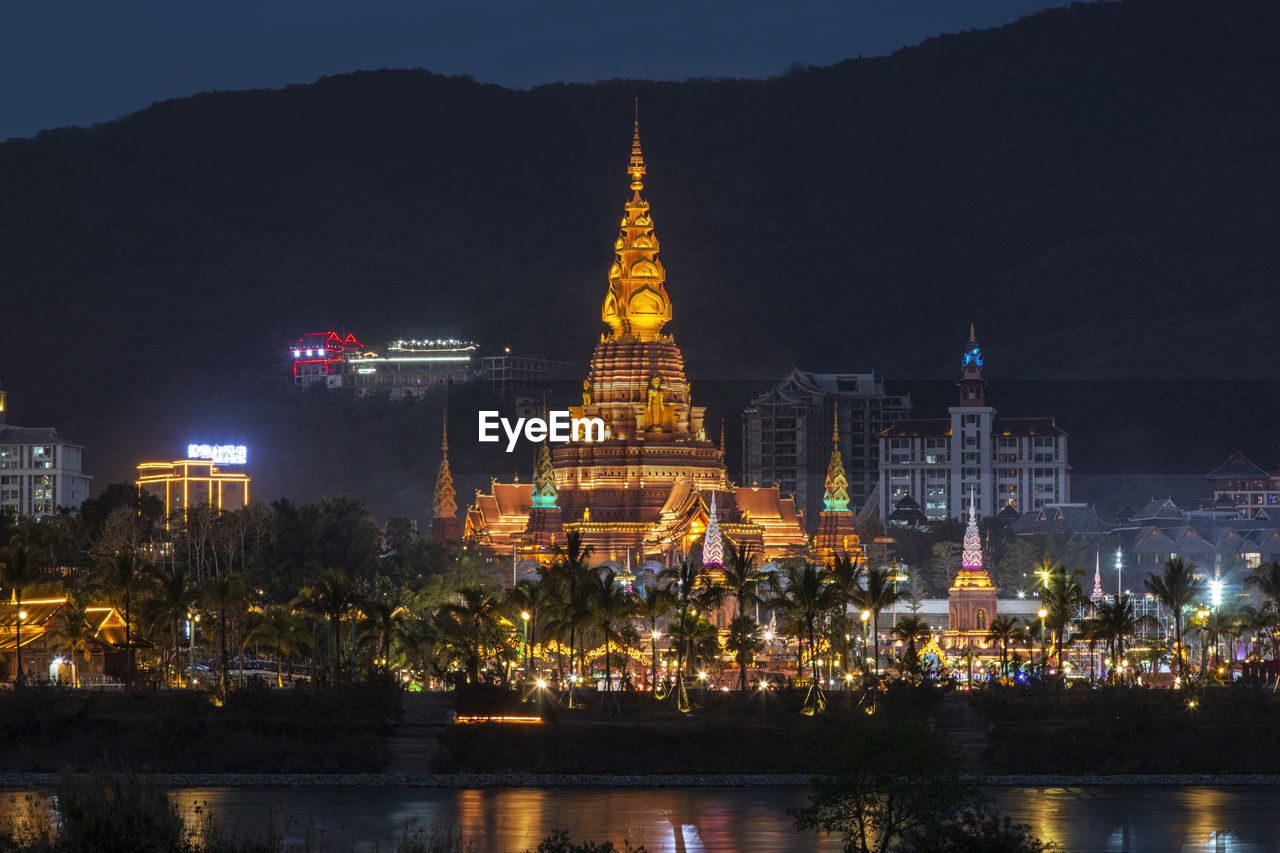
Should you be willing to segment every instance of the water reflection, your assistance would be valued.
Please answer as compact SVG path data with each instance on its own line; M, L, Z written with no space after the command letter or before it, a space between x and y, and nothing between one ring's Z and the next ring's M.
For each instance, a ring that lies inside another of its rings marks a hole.
M808 792L802 789L485 789L456 790L417 788L205 788L174 791L175 799L187 814L212 812L222 826L253 833L270 824L291 823L290 837L321 841L326 851L386 849L407 827L435 822L459 825L479 853L514 853L533 848L552 828L568 829L577 840L643 843L651 853L780 853L839 850L835 840L796 833L786 809L804 804ZM998 808L1018 822L1027 822L1038 836L1074 853L1147 853L1253 853L1280 849L1280 787L995 788L987 792ZM48 822L49 798L38 791L0 791L0 825L11 827Z
M988 791L996 806L1018 822L1028 823L1040 838L1056 841L1063 850L1084 853L1162 853L1166 851L1185 853L1253 853L1280 850L1280 789L1269 787L1140 787L1001 789Z

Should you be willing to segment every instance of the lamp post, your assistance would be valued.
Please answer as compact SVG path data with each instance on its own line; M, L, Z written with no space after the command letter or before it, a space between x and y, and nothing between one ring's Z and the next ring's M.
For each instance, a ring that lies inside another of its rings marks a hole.
M529 621L531 617L528 611L521 611L523 637L524 667L524 677L527 681L529 675Z
M1044 607L1037 612L1041 623L1041 634L1042 652L1041 663L1042 669L1047 668L1047 651L1046 628L1046 621L1048 613Z
M199 614L193 614L189 611L188 616L189 648L189 661L190 671L189 686L195 687L195 672L194 643L196 626L199 620Z
M863 663L864 679L869 674L868 669L869 631L869 621L871 614L869 610L863 610L860 615L860 620L862 624L864 641L862 659L863 657Z
M15 646L15 659L17 664L16 683L21 686L24 681L23 669L21 659L22 647L19 641ZM17 614L18 624L18 631L16 635L20 639L21 625L27 618L27 612L24 610L19 610Z
M653 630L651 634L651 654L652 664L650 686L651 691L656 697L657 675L657 641L661 636L661 632L657 630Z

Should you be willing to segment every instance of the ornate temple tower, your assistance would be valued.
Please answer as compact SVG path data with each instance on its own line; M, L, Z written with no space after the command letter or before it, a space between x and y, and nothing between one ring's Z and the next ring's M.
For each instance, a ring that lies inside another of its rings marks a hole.
M857 555L861 550L854 520L854 515L849 506L848 482L839 448L839 418L837 410L833 426L833 446L824 488L823 503L824 508L819 517L818 531L815 536L813 550L825 563L840 554Z
M466 534L493 558L546 561L552 534L578 531L599 560L638 567L651 560L669 564L693 552L709 527L738 544L752 544L765 559L804 554L809 542L792 498L781 496L777 487L735 489L726 476L723 448L707 439L703 407L695 406L680 349L665 328L673 313L650 206L643 196L646 168L636 121L628 169L630 197L626 200L601 311L605 330L594 349L579 405L570 409L572 417L601 418L606 428L604 441L572 441L541 449L534 486L493 482L491 493L479 493L467 516ZM709 512L702 496L709 488L717 507Z
M674 550L669 531L662 537L647 535L654 525L677 510L670 500L678 489L685 504L704 488L725 491L729 488L718 447L706 437L703 406L694 406L681 351L664 328L673 315L649 203L642 196L646 169L636 120L629 167L631 197L625 204L601 315L608 328L594 349L580 407L572 411L575 417L601 417L607 429L605 442L562 444L553 449L555 482L566 527L577 527L598 552L621 553L626 547L651 556ZM732 504L721 509L732 522L739 514Z
M455 489L447 455L448 448L447 433L447 414L444 420L441 448L442 455L434 490L433 503L433 517L431 523L431 537L442 543L452 543L458 541L461 535L461 526L458 518Z
M953 634L980 634L983 639L991 622L996 616L996 589L983 565L983 557L975 503L971 500L969 506L969 516L963 543L962 566L948 592L949 610L949 632Z

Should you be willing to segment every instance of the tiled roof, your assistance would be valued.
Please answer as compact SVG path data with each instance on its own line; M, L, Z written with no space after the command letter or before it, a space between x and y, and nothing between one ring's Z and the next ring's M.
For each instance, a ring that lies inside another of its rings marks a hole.
M1065 436L1066 432L1057 426L1052 418L998 418L993 421L993 430L998 435L1002 434L1015 435L1034 435Z
M1230 456L1224 463L1205 475L1207 479L1249 479L1268 478L1268 473L1247 459L1241 452L1237 451Z
M57 432L55 428L26 428L12 425L0 424L0 444L21 445L47 445L52 444L82 448L81 444L62 438Z

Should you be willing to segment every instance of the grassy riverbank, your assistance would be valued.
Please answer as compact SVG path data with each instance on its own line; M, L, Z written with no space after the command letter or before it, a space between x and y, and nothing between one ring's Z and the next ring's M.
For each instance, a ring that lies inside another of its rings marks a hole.
M338 689L271 691L259 687L231 691L224 701L204 692L169 691L145 693L79 691L34 687L0 693L0 741L7 745L0 753L0 772L31 772L90 771L98 768L145 773L347 773L378 772L385 768L384 735L399 709L399 692L394 686L361 685Z

